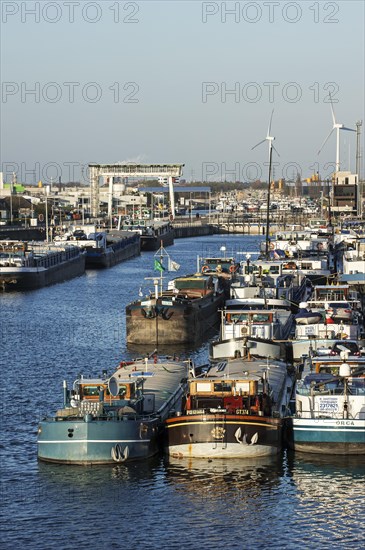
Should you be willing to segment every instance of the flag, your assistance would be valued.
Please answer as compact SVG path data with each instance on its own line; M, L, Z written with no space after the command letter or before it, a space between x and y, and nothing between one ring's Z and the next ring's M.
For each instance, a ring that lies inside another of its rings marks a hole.
M155 259L154 262L154 270L156 270L162 272L165 270L165 269L162 264L159 260Z
M169 265L168 270L171 271L178 271L180 267L180 264L170 259L169 260Z

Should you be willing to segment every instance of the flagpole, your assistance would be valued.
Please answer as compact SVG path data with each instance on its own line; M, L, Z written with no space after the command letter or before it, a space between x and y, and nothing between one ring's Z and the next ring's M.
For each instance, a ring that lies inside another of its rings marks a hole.
M162 266L163 264L163 242L161 239L160 244L160 262ZM162 273L163 273L161 270L160 275L160 294L162 295L163 288L162 287L162 278L163 280ZM156 343L157 345L157 342Z

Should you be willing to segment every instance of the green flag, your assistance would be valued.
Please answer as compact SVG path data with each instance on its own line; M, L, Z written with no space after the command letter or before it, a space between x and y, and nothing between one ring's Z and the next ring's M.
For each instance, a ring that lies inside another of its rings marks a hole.
M159 260L155 259L154 262L154 270L156 270L162 272L165 270L165 269L162 264Z

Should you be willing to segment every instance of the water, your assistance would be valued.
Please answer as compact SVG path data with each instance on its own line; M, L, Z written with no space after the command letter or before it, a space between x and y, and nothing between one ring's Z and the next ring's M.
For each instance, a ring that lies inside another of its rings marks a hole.
M3 395L0 450L1 454L1 548L73 548L178 549L188 547L194 549L320 548L359 549L364 546L364 519L365 471L363 458L319 458L285 453L275 458L258 461L170 461L161 455L146 462L114 466L78 467L38 463L36 443L38 420L47 412L53 412L62 405L62 379L72 383L78 373L99 374L104 369L111 370L121 359L134 357L137 352L126 349L124 305L138 296L140 286L145 293L150 285L143 278L154 276L152 252L104 271L92 271L77 279L37 291L0 295L0 357ZM181 265L180 274L195 272L197 255L218 255L221 247L226 246L226 255L238 250L257 250L257 237L212 236L193 239L180 239L166 251ZM207 344L188 352L201 364L207 360ZM165 273L168 278L177 274Z

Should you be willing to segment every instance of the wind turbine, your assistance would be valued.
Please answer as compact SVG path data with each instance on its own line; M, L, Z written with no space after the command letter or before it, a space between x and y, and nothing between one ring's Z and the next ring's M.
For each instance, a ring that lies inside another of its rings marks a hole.
M261 141L254 146L251 150L255 149L257 147L266 141L270 142L269 143L269 173L268 180L267 203L267 211L266 230L265 253L266 259L269 259L269 219L270 197L271 182L272 162L272 154L273 148L280 157L278 152L275 148L273 144L275 137L270 135L271 131L271 125L274 111L273 109L270 119L266 138Z
M352 131L354 132L357 130L346 127L341 123L336 122L332 101L331 94L329 93L332 114L333 126L330 132L322 144L320 150L318 151L318 155L320 154L324 146L328 140L334 130L336 130L336 174L340 169L340 130Z

